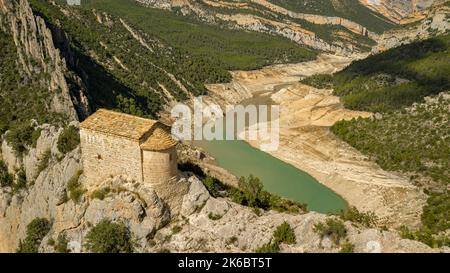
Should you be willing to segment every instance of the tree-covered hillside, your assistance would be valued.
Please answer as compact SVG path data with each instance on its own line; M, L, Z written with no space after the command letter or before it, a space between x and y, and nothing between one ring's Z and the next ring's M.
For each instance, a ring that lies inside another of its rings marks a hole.
M171 12L140 7L133 1L122 0L112 1L90 1L80 6L69 7L63 1L31 0L33 11L44 18L52 29L61 29L67 35L68 47L65 41L56 41L56 45L63 53L69 55L68 63L70 70L81 76L87 89L91 105L94 109L100 107L112 108L136 115L152 117L170 100L183 100L192 95L196 96L207 93L204 84L226 82L232 78L227 69L249 69L280 62L298 62L315 58L316 53L285 39L269 35L222 29L177 16Z
M229 70L246 70L259 68L266 65L278 63L298 62L314 58L316 54L311 50L301 46L285 38L253 32L227 29L223 27L210 25L188 17L181 16L169 11L144 7L131 0L86 0L81 8L94 9L106 12L124 19L147 34L157 37L169 45L184 50L192 55L206 58L217 64L221 68Z
M342 71L331 76L319 75L308 78L302 82L320 87L326 85L332 86L336 95L341 96L342 100L347 108L375 112L388 112L408 106L415 102L422 102L424 97L437 94L450 89L450 33L422 41L415 42L407 45L401 46L356 62Z
M357 0L343 0L339 1L327 0L270 0L268 1L290 10L301 13L314 14L329 16L335 16L342 17L360 24L366 27L370 30L379 33L395 27L395 24L385 17L376 13L364 6Z

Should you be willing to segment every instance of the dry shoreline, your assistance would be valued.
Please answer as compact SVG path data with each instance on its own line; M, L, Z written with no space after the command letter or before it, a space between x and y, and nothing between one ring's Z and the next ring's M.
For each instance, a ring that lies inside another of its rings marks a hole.
M382 170L378 165L370 161L358 151L336 137L329 131L329 127L339 120L361 116L370 117L371 113L347 110L341 104L339 98L331 95L332 90L321 90L297 83L302 77L324 73L331 73L342 69L353 60L349 58L323 54L313 61L298 64L276 65L253 71L233 71L233 82L225 84L209 85L210 94L204 101L208 103L213 102L222 105L237 103L250 99L254 94L264 92L271 92L271 99L281 107L280 124L280 144L279 149L269 154L309 174L321 183L334 191L345 199L351 205L362 211L373 211L378 215L383 225L397 227L401 225L417 226L420 222L420 216L426 197L418 188L410 184L407 177ZM263 140L246 142L258 149ZM284 88L274 91L274 87L285 84Z

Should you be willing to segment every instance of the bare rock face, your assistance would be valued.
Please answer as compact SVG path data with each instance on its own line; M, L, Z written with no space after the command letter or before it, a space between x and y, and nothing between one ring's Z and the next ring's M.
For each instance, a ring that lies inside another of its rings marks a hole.
M360 2L373 10L382 14L388 18L394 21L401 22L401 20L416 13L420 12L430 7L433 3L439 1L433 0L360 0Z
M17 247L19 240L25 236L26 227L35 217L43 217L49 219L55 219L58 214L58 207L63 201L66 194L66 185L70 178L80 169L80 165L79 161L80 153L80 149L76 149L68 154L59 162L55 162L39 174L33 185L29 185L27 189L23 189L16 193L12 193L10 189L1 189L0 198L2 206L0 213L0 251L5 252L13 251ZM68 213L72 214L72 210Z
M158 231L154 239L156 245L147 251L154 251L165 249L176 252L252 252L257 248L271 241L275 228L286 221L292 227L296 236L296 243L291 245L281 244L281 252L338 252L341 247L328 238L319 236L314 230L315 224L323 222L330 217L319 213L311 212L304 214L288 214L271 211L263 212L258 216L253 209L236 204L224 198L214 198L208 195L205 187L195 178L191 178L191 189L184 198L183 207L189 207L193 201L205 205L196 209L194 213L185 213L177 220L172 221L172 224ZM361 227L346 221L347 237L341 241L347 240L354 245L355 252L437 252L420 242L403 239L394 231L382 231ZM173 226L177 226L180 231L173 233Z
M374 54L383 51L419 40L423 40L438 35L446 33L450 30L450 19L448 15L450 12L450 8L446 5L437 3L432 7L428 9L424 18L409 27L397 30L388 31L381 35L377 45L373 50Z
M51 92L52 98L49 104L51 111L67 115L70 120L78 120L78 114L85 116L89 111L89 104L83 90L78 90L77 94L72 94L66 81L67 69L66 63L59 50L55 48L54 41L54 33L48 28L44 19L34 14L27 0L10 1L8 0L0 0L0 11L1 17L0 24L0 28L12 34L15 43L17 47L18 59L18 63L25 78L41 73L46 73L49 77L41 80L40 85ZM73 80L78 81L75 77Z
M190 185L189 190L187 194L183 197L183 201L181 209L181 214L187 216L192 214L199 209L204 206L206 202L210 197L209 193L204 186L203 183L194 177L189 178Z

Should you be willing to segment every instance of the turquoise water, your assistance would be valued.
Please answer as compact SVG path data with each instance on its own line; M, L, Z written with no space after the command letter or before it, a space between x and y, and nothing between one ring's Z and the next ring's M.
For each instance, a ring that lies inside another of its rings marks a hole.
M255 148L243 141L239 140L228 141L220 140L214 140L212 141L196 141L195 145L201 147L216 159L218 165L222 167L238 177L252 174L260 179L263 183L266 190L277 195L297 201L308 205L308 210L324 213L336 212L347 207L345 200L328 188L319 183L318 181L308 174L270 155Z

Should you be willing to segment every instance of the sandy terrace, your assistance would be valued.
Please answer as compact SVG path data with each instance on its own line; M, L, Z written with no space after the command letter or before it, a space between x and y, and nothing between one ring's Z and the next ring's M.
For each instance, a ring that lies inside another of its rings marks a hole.
M331 95L331 90L321 90L297 83L301 77L321 73L331 73L341 69L350 63L351 59L322 54L317 60L299 64L269 66L261 70L251 71L239 71L233 72L234 79L232 83L224 85L211 85L209 89L212 94L209 100L222 103L233 103L249 97L258 92L265 91L273 91L275 86L286 85L278 91L274 91L270 99L281 106L280 123L280 146L272 155L309 173L321 183L327 186L339 194L352 205L363 211L374 211L382 220L385 225L396 226L406 224L415 225L419 223L422 207L427 197L417 188L409 183L407 177L382 170L378 165L370 161L358 151L336 137L330 132L329 127L339 120L361 116L368 117L372 113L353 111L344 108L338 97ZM261 141L248 141L252 145L259 148Z

